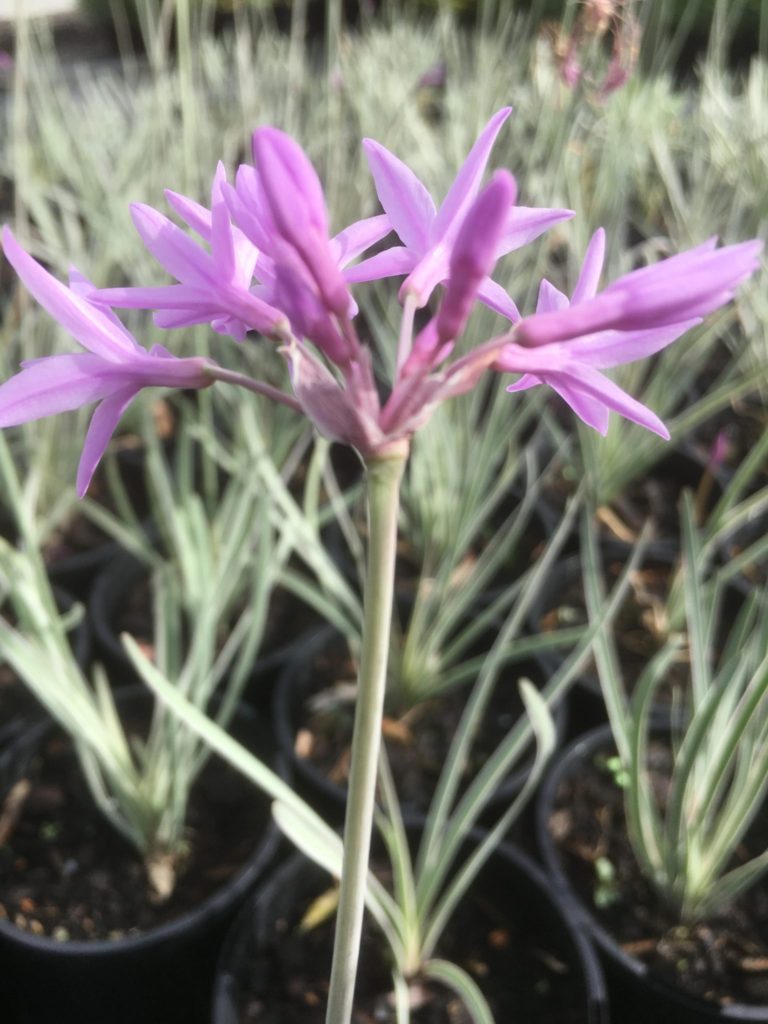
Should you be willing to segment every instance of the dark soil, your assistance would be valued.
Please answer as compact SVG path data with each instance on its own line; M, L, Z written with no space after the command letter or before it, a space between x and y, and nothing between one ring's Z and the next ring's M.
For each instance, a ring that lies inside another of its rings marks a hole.
M727 911L708 921L685 924L668 909L638 869L626 833L622 792L604 757L582 766L558 790L555 810L549 824L567 873L580 898L626 953L640 960L672 984L714 1004L764 1004L768 1002L768 890L759 884ZM662 743L653 743L649 752L649 768L655 776L657 792L663 795L664 781L669 765L669 751ZM597 862L612 864L614 877L609 883L598 883ZM739 849L739 857L744 858L747 851Z
M193 789L187 816L188 857L181 867L175 891L162 905L152 900L142 862L132 846L104 820L84 787L79 764L69 740L57 732L47 739L24 775L32 784L20 816L0 850L0 915L33 934L79 940L115 939L139 934L191 911L237 873L251 856L269 819L266 804L251 784L217 759L211 760Z
M344 645L340 642L315 656L309 695L298 712L295 752L335 783L347 786L355 704L356 666L349 657L343 658ZM447 752L466 704L468 689L464 686L421 703L402 716L384 716L383 735L400 801L412 809L426 810L445 762ZM514 665L502 674L486 711L481 729L476 737L464 775L468 783L473 779L502 739L510 732L524 713L516 682L523 677L540 681L539 670L534 664Z
M693 490L697 497L696 504L700 515L704 516L712 508L720 493L721 483L694 457L674 453L658 463L608 505L602 506L597 513L599 536L603 542L620 542L630 545L634 544L646 523L650 522L650 541L660 543L679 542L680 534L679 502L684 489ZM556 508L563 508L567 498L572 495L581 478L573 466L566 462L548 478L544 488L545 498Z
M666 604L674 568L673 563L651 562L632 573L630 589L615 618L613 631L617 646L625 685L630 694L649 661L666 643L669 633L666 615ZM552 605L553 595L548 606L536 624L539 631L544 632L587 623L588 618L580 571L576 578L563 580L556 596L557 603ZM656 691L655 702L669 704L689 683L689 665L685 648L680 650L679 659L669 667L665 680ZM620 560L606 559L604 567L606 589L613 587L623 571L624 565ZM596 675L594 675L594 686L599 687ZM597 670L593 667L587 671L594 674Z
M457 911L435 954L465 968L484 992L499 1023L517 1021L524 1024L576 1024L585 1018L579 1008L580 988L562 954L559 942L536 930L511 921L487 885L478 894L468 897ZM304 931L296 920L278 919L275 939L262 957L248 962L256 964L240 994L238 1024L323 1024L328 991L328 978L333 936L333 913L318 925ZM365 924L352 1024L396 1024L388 953L375 925ZM449 990L416 977L411 981L412 1024L471 1024L472 1019L460 1001ZM333 888L320 895L316 906L334 899Z

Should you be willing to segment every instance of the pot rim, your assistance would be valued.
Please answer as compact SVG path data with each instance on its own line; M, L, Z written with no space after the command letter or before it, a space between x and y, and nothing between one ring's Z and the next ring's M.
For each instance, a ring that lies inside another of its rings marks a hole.
M525 853L509 841L501 841L493 851L489 863L496 859L507 862L530 882L540 896L558 916L573 950L576 963L584 978L584 1006L589 1024L609 1024L608 993L602 966L588 934L578 921L562 910L562 894L553 890L549 879L541 868ZM250 898L234 920L223 943L218 959L211 1003L212 1024L230 1024L230 1018L227 1014L235 973L232 967L245 928L259 926L259 917L272 901L274 893L285 891L287 884L297 871L308 863L319 872L324 871L300 851L295 850L288 858L266 877L261 886ZM423 827L424 817L420 815L407 815L406 826L409 831ZM465 841L476 843L487 833L482 829L475 828L468 833Z
M347 801L347 786L333 781L309 759L298 756L295 749L295 741L297 732L296 709L311 682L311 675L306 661L322 650L333 639L342 635L331 625L325 625L308 632L296 640L294 656L285 663L276 684L273 702L273 723L278 744L289 760L295 772L337 808L344 809ZM519 766L512 769L498 788L486 807L486 811L512 798L524 785L534 759L529 756ZM555 726L558 744L562 744L567 731L569 715L566 694L551 711ZM532 656L528 660L543 672L545 668ZM422 813L403 803L409 813Z
M253 853L237 872L195 907L168 921L135 935L112 939L83 940L79 939L60 941L48 936L38 936L17 927L6 918L0 918L0 939L38 953L74 958L83 956L105 958L147 950L173 942L176 936L186 933L193 934L207 927L208 922L222 917L243 897L272 861L281 841L281 836L269 810L266 826L260 834L254 847ZM3 754L2 763L6 764L15 756L20 757L42 741L46 734L59 727L52 718L33 725L14 741ZM122 701L149 696L142 686L129 686L121 689L117 700ZM253 720L264 717L242 702L238 707L238 712ZM285 768L278 754L277 770L285 775Z
M602 748L616 749L610 724L589 731L572 742L554 760L540 788L535 811L537 842L546 866L546 872L554 886L569 899L578 923L590 932L602 953L637 980L648 986L650 990L673 1000L684 1008L702 1014L702 1019L768 1022L768 1005L754 1005L733 1003L723 1006L709 1002L673 984L643 962L627 953L610 933L599 921L573 887L559 855L548 825L554 805L558 787L575 765L582 763Z

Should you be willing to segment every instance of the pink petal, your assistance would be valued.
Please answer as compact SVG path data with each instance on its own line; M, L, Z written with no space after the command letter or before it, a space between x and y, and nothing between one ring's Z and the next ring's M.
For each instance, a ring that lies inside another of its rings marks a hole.
M514 323L518 322L521 318L518 308L503 287L488 277L481 284L477 293L477 298L487 306Z
M212 322L214 318L221 315L221 310L208 305L198 309L187 307L180 309L161 309L154 313L153 320L157 327L164 329L173 329L204 324Z
M123 413L135 396L137 390L132 387L124 387L101 402L93 414L86 436L77 472L76 485L78 497L82 498L87 491L96 468Z
M546 279L541 280L539 290L537 304L537 313L544 313L560 311L568 308L570 304L568 297L553 285Z
M439 284L447 279L449 275L449 267L450 249L443 243L429 249L426 253L418 262L401 286L399 296L401 302L405 302L405 297L409 293L415 296L419 308L425 306L435 288Z
M590 367L582 366L574 366L565 374L556 376L558 383L574 388L618 413L625 418L657 434L668 441L670 437L668 430L662 422L653 412L630 396L611 380Z
M435 216L434 202L425 187L410 169L384 147L370 139L364 139L363 145L379 199L394 229L405 246L420 255L425 251L429 243L430 227Z
M211 306L208 288L203 293L200 288L179 284L151 287L123 287L99 289L94 292L92 300L120 308L155 309L185 309L198 306Z
M211 233L211 214L209 210L195 201L171 190L167 189L164 194L169 205L187 225L201 237L206 243L210 243Z
M116 366L92 354L79 353L45 357L23 364L23 369L0 386L0 427L12 426L78 408L103 398L115 389L114 377L109 370Z
M518 392L531 389L544 383L542 379L533 374L528 373L523 375L515 382L505 387L506 392Z
M358 221L340 232L331 241L331 245L340 267L344 267L368 248L386 236L392 229L389 219L386 215L379 215Z
M408 249L404 247L393 247L344 270L344 278L349 283L355 283L408 274L414 267L416 263L416 256Z
M662 324L705 315L732 299L738 285L758 268L762 242L756 240L709 251L701 247L628 274L609 285L594 301L598 301L603 296L612 300L618 298L626 305L626 322L624 329L661 326Z
M82 346L107 360L118 361L135 352L138 344L123 329L117 330L110 317L91 302L69 289L53 277L19 246L9 228L5 227L2 234L3 248L6 256L31 294L48 313L68 331Z
M72 292L85 299L90 303L98 305L99 309L109 320L114 327L124 338L132 350L142 352L143 350L122 323L112 309L100 303L98 297L99 293L94 284L75 268L71 266L69 274L69 285Z
M186 284L207 289L218 282L209 256L176 225L163 215L152 208L143 204L131 204L131 212L134 223L146 247L159 263L177 280Z
M237 271L236 254L232 227L227 206L223 199L219 197L212 205L211 255L216 271L221 280L232 281L236 276ZM250 274L246 284L250 284Z
M660 328L635 331L608 331L582 337L568 343L568 353L574 360L597 369L604 369L636 361L650 356L661 350L691 329L701 323L701 319L691 319L678 324L674 324Z
M596 295L603 266L605 253L605 231L599 227L592 237L587 248L579 277L572 295L571 303L575 304L592 298Z
M547 382L552 388L570 407L583 422L594 429L603 436L607 434L609 423L609 411L605 404L575 387L554 377Z
M262 252L270 252L270 238L275 229L268 218L255 169L243 164L238 170L236 177L236 189L226 182L222 186L223 196L234 222L250 241Z
M430 235L430 242L435 243L453 231L457 230L467 210L477 194L487 165L491 150L502 126L512 112L512 107L505 107L498 111L485 126L459 171L434 220Z
M502 236L497 252L497 258L528 244L555 225L575 216L574 212L566 209L534 208L515 206L510 211L505 231Z

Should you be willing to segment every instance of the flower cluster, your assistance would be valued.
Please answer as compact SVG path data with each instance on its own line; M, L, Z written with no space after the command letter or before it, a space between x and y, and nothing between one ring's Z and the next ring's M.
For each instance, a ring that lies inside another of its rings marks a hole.
M8 228L3 229L4 253L34 297L87 351L23 363L21 372L0 387L0 426L9 426L97 401L79 468L77 486L82 495L123 411L140 389L150 386L198 388L237 377L208 358L177 358L160 345L144 350L117 320L112 307L153 309L158 327L174 328L203 323L242 342L251 331L276 341L289 366L293 396L262 385L266 394L301 408L326 437L353 445L368 460L409 439L439 402L470 389L486 370L523 375L507 389L513 392L543 383L553 388L585 422L604 434L611 409L666 438L661 420L599 371L654 354L731 298L739 284L758 267L759 241L717 248L712 240L683 254L629 273L598 292L605 242L602 230L593 237L571 299L543 280L536 313L522 318L512 298L491 277L496 261L574 214L568 210L518 206L515 178L501 169L482 187L492 147L511 110L506 107L493 116L479 136L440 207L409 168L379 143L365 139L364 149L384 213L355 223L331 238L322 186L310 160L294 140L275 128L260 128L253 136L253 164L239 167L232 185L220 164L213 182L210 209L174 192L165 193L170 207L201 241L197 242L166 216L140 203L132 207L133 220L147 248L176 283L150 287L96 288L74 270L67 289L21 248ZM395 376L383 401L374 380L370 350L359 338L354 324L357 308L349 285L389 277L405 277L399 292L403 310ZM510 322L502 332L451 362L450 355L477 300ZM441 292L426 326L414 336L415 311L427 305L437 288ZM400 243L353 262L394 231Z

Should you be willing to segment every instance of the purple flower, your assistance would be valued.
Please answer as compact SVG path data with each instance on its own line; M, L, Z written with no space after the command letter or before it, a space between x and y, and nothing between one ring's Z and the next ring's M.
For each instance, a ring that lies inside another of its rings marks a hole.
M350 296L343 277L331 251L327 216L322 186L310 161L299 145L289 136L274 128L264 127L253 134L253 156L257 167L264 202L263 213L273 258L290 265L313 280L321 299L328 310L340 317L345 317L349 308Z
M499 370L524 374L506 390L519 391L544 382L557 391L583 421L605 435L611 409L667 439L669 431L653 413L598 371L650 356L670 344L708 314L731 300L738 285L756 269L762 243L754 241L715 250L713 239L689 251L622 276L597 295L597 286L604 258L605 236L600 228L590 242L571 301L547 281L542 281L536 314L521 321L510 335L514 340L505 346L495 365Z
M364 261L346 272L347 281L358 282L393 276L407 275L401 289L401 298L407 293L414 295L418 306L425 305L435 287L448 278L451 249L468 209L477 196L493 144L501 127L511 112L511 108L503 108L492 117L476 141L438 211L425 187L408 167L381 145L367 138L363 143L380 202L403 245L391 248ZM574 215L571 210L537 209L514 206L510 210L495 254L497 258L532 241L551 226ZM513 301L499 285L486 276L477 291L478 298L490 307L513 321L519 320L519 314Z
M288 333L286 315L271 305L252 287L253 275L260 263L260 252L231 222L222 191L227 178L223 165L219 163L212 188L210 212L186 197L168 192L167 196L170 203L210 247L210 253L196 244L175 223L145 204L133 204L131 210L134 223L148 250L180 284L146 288L131 287L94 290L90 297L94 301L122 308L158 309L154 319L157 326L169 328L208 323L218 332L242 341L250 329L269 336L282 337Z
M54 278L19 246L10 230L5 226L2 238L5 255L33 296L87 351L82 353L57 355L22 362L22 371L0 386L0 427L9 427L99 401L87 433L77 475L77 492L81 497L85 494L94 471L123 412L142 388L153 386L180 388L203 388L213 382L206 371L210 364L206 359L198 357L179 359L158 344L148 351L141 347L110 311L106 311L86 298L93 286L74 271L69 289Z
M354 445L365 457L406 440L427 421L439 402L469 390L498 357L506 339L483 345L438 372L437 368L451 352L454 341L464 328L483 280L493 269L496 251L515 192L514 178L506 171L498 171L488 186L478 196L466 214L452 249L445 295L437 313L415 340L384 406L380 406L366 350L360 349L360 359L353 361L343 385L300 344L287 351L295 393L307 415L327 437Z
M477 297L478 291L493 270L500 237L506 223L510 206L514 204L516 189L515 180L509 172L501 170L496 172L491 182L479 195L465 217L452 249L445 291L437 313L417 337L412 350L402 369L402 378L424 369L431 369L450 353L454 341L463 331Z
M272 128L262 128L253 135L253 151L257 167L241 166L237 171L235 188L225 186L224 195L235 223L263 255L259 265L265 269L263 296L286 312L294 332L312 339L330 360L341 365L347 363L356 347L351 333L344 324L357 312L343 273L344 266L392 230L386 215L360 220L332 238L328 238L328 222L322 188L312 164L298 145L284 133Z

